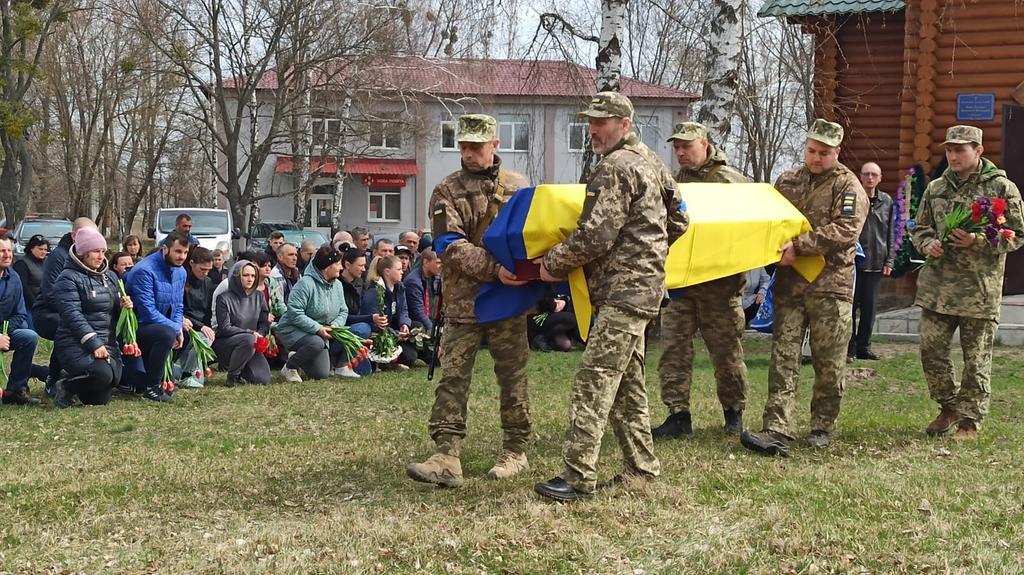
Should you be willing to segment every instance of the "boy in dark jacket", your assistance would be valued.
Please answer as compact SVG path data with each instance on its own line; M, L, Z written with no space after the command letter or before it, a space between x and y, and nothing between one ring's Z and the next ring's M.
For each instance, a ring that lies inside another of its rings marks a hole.
M3 237L0 241L0 325L7 325L0 335L0 352L14 352L10 364L10 371L6 390L3 395L3 403L19 405L37 405L41 402L29 394L28 380L31 375L46 379L45 368L39 368L41 373L34 373L32 362L38 339L36 332L28 328L27 314L24 303L24 294L19 276L11 270L13 255L11 240Z

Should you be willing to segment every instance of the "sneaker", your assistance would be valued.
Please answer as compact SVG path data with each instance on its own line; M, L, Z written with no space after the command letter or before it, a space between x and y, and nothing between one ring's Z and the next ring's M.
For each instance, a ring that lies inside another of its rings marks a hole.
M407 468L407 475L412 479L419 482L430 483L445 487L455 488L463 485L463 478L460 458L440 453L434 453L425 462L410 464Z
M281 368L281 373L283 377L286 382L295 383L301 383L302 379L297 369L288 368L286 364L285 366Z
M51 399L55 399L57 393L55 388L56 380L53 376L48 376L45 381L45 385L44 390L47 397Z
M781 433L767 431L763 431L758 433L745 432L741 433L740 440L742 445L746 448L757 453L768 456L775 456L788 457L789 447L789 438Z
M143 399L150 401L159 403L172 401L172 397L155 388L148 388L140 394Z
M507 479L521 472L527 471L529 468L528 460L525 454L504 450L493 467L488 471L488 478L496 480L503 479Z
M948 432L960 422L961 418L958 412L953 408L942 407L939 415L926 427L926 435L933 436L943 435Z
M724 410L724 419L725 421L724 428L726 432L738 434L743 431L743 427L742 412L734 409Z
M5 392L2 396L2 403L10 405L35 406L40 404L40 400L30 395L26 390L15 392Z
M651 430L653 438L692 438L693 434L691 416L690 412L678 412L669 415L661 425Z
M952 439L956 442L977 440L978 434L977 427L973 420L965 419L959 422L957 431L953 434Z
M830 433L819 430L813 430L808 436L805 441L808 446L815 448L822 448L827 447L830 443Z
M62 409L70 407L74 404L74 396L70 394L65 386L65 379L60 379L52 382L48 382L52 387L52 391L53 395L51 397L53 404L57 407Z
M350 367L346 366L342 366L334 370L334 375L341 377L348 378L360 378L361 376L355 372Z

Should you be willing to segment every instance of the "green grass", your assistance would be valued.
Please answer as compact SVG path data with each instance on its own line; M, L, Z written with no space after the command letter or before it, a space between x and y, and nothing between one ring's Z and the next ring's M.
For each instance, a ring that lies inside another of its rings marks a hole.
M489 355L479 355L463 464L467 483L459 490L439 490L406 480L404 466L432 452L425 425L434 393L422 370L383 374L367 379L228 389L218 385L178 393L172 405L154 405L119 396L110 406L63 410L2 407L0 415L0 573L629 573L1024 573L1024 450L1019 439L1024 421L1024 359L1018 351L996 350L992 412L977 443L966 445L926 438L921 431L938 410L928 399L915 346L880 345L884 362L858 362L848 385L836 443L825 452L796 448L791 459L767 459L748 453L722 431L707 354L698 355L694 397L695 439L655 444L664 472L658 482L626 485L600 492L593 500L574 506L548 504L532 494L532 485L558 473L569 387L580 354L533 354L530 365L531 399L536 439L530 451L530 472L500 484L484 478L500 447L496 389ZM745 418L748 427L758 428L766 390L767 341L747 340L752 392ZM657 348L651 348L647 371L653 422L666 416L657 393ZM604 479L618 472L620 453L610 433L605 439L599 471ZM806 433L811 369L803 369L798 428Z

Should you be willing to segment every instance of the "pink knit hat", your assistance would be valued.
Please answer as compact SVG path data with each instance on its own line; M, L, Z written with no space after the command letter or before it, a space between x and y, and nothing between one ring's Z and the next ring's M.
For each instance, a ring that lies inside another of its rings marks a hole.
M83 255L95 250L107 250L107 244L103 235L95 229L91 228L83 228L76 233L74 247L76 254Z

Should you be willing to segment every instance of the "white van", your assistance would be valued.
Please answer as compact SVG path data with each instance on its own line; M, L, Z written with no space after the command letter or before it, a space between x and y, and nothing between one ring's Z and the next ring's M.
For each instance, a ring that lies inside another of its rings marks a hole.
M174 230L177 217L181 214L188 214L192 219L191 234L198 239L200 245L211 250L218 249L224 253L224 260L233 260L232 240L239 238L239 232L232 224L232 218L229 210L219 209L197 208L163 208L158 210L155 216L154 226L148 229L149 237L155 239L158 246L168 234Z

